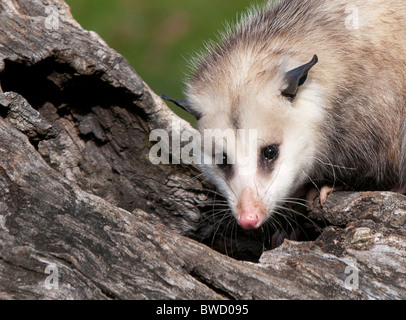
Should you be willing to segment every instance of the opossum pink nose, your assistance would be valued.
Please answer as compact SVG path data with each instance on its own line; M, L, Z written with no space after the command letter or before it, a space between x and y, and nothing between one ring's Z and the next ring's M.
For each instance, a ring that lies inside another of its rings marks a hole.
M263 221L264 214L263 203L255 199L252 189L246 187L241 193L238 206L236 207L237 219L238 224L244 229L247 230L258 229L262 225Z
M241 214L238 220L238 224L245 230L248 230L257 229L261 226L262 222L262 220L260 217L260 215L254 212L250 212L252 213L245 213Z

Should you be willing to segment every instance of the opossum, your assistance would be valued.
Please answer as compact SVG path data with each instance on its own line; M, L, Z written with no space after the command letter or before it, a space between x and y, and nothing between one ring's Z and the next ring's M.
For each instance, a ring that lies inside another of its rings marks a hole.
M226 32L219 43L211 46L193 62L194 71L187 81L184 100L169 99L198 118L198 130L203 133L205 129L257 129L256 164L242 174L239 163L215 165L202 164L201 169L207 179L214 183L226 199L239 225L244 229L258 229L283 205L292 201L309 186L318 188L324 200L333 187L338 186L353 190L386 190L406 192L406 1L392 0L283 0L271 2L262 7L255 7L242 17L236 26ZM234 154L223 153L224 160L243 158L247 155L237 150Z

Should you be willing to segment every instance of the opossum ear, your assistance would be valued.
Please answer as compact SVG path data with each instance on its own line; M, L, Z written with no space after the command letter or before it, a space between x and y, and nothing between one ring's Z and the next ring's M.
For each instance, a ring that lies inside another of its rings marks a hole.
M297 94L299 87L304 84L307 78L309 70L319 61L317 55L314 55L313 59L308 63L301 66L286 73L285 77L285 81L288 87L282 90L282 95L292 101L293 101Z
M186 99L174 99L170 98L164 94L160 96L163 99L169 101L173 103L184 110L192 115L198 120L200 119L202 115L194 110Z

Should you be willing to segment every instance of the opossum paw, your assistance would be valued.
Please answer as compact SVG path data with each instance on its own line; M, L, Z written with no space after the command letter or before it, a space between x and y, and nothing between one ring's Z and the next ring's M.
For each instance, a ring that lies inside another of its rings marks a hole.
M338 191L339 188L336 188L327 186L323 186L320 192L320 203L321 207L325 207L324 206L327 200L328 195L335 191Z
M324 206L327 200L328 195L335 191L339 190L340 188L333 187L327 186L323 186L320 190L315 188L310 189L307 194L306 197L306 203L308 211L312 211L314 208L314 201L318 196L320 203L321 207L325 207Z

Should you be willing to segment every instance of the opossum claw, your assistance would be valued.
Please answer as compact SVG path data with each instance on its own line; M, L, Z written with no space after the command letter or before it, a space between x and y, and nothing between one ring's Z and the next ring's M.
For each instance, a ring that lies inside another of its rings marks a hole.
M321 207L325 207L324 206L327 200L328 195L335 191L339 190L333 187L325 186L324 185L320 191L320 203Z
M327 200L328 195L335 191L337 191L341 188L332 187L325 185L327 186L324 186L319 190L315 188L310 189L307 194L306 197L306 202L308 211L312 211L314 208L314 201L318 196L320 203L321 207L325 207L324 206Z

